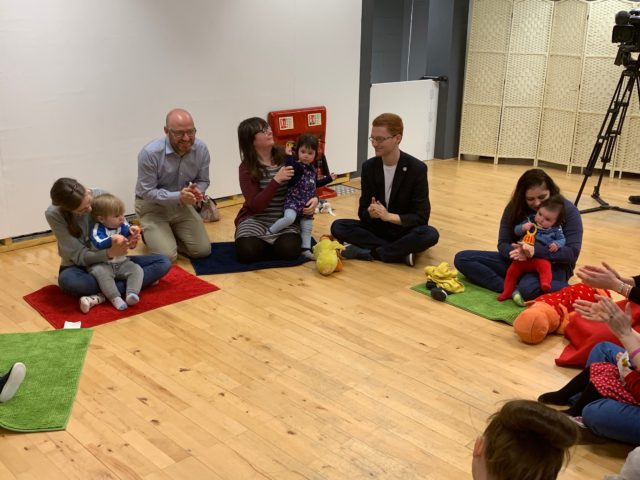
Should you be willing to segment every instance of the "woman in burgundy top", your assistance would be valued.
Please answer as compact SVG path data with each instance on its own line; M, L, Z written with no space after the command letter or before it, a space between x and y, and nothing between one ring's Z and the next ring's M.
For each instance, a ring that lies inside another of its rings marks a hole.
M275 234L271 234L267 229L283 215L287 184L294 172L292 167L285 166L284 161L286 156L284 150L275 146L272 132L266 121L262 118L252 117L241 122L238 127L238 137L241 160L239 168L239 178L241 190L245 201L235 220L236 229L235 236L236 255L240 262L249 263L268 258L294 259L301 255L300 227L298 221ZM302 214L312 215L319 200L315 196L308 203Z

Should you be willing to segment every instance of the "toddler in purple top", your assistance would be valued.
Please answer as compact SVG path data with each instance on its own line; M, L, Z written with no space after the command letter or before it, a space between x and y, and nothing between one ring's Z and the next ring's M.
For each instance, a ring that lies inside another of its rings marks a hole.
M318 152L318 139L312 134L303 134L297 139L294 151L294 156L287 156L285 165L294 167L294 175L289 182L284 205L284 215L269 228L269 232L275 234L293 223L299 216L301 230L302 252L304 256L312 259L311 246L311 236L313 216L305 216L301 214L308 201L316 195L316 188L328 184L336 178L336 174L332 173L318 180L314 165Z

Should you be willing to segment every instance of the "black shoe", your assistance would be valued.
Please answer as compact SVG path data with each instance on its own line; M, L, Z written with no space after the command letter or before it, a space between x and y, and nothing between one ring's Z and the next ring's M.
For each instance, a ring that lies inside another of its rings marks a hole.
M629 196L628 201L633 204L640 205L640 195L631 195L633 196Z
M431 290L437 286L437 284L431 280L428 280L425 285L427 290Z
M542 403L546 404L561 405L563 406L570 405L569 399L564 398L564 396L557 392L549 392L543 394L539 396L537 400Z
M448 295L447 293L444 289L437 287L431 289L430 293L432 298L438 301L445 302Z

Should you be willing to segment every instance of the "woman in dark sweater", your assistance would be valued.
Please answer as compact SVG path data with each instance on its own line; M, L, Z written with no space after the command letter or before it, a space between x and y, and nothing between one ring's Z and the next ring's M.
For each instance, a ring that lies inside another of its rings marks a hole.
M472 282L493 291L502 292L504 288L504 281L507 270L513 261L523 261L535 257L549 260L552 264L551 292L557 291L568 285L568 280L572 275L581 249L583 228L579 211L569 200L565 199L565 219L561 226L566 240L565 246L552 253L542 245L533 246L522 243L513 228L529 215L536 212L542 202L552 196L560 193L560 189L546 172L540 169L529 169L519 179L509 202L503 212L499 227L497 251L466 250L457 253L454 260L455 267ZM514 296L516 303L534 299L542 294L538 274L533 271L520 276Z

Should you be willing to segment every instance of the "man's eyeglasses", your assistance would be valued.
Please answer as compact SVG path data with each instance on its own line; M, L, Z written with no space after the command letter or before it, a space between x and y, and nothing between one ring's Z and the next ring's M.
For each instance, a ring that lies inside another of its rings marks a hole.
M393 134L392 136L384 137L379 136L377 137L369 137L369 141L373 143L374 142L379 144L391 138L393 138Z
M196 137L195 136L197 131L196 127L192 129L184 130L178 130L168 129L169 132L174 136L178 138L182 138L185 134L186 135L190 138Z

